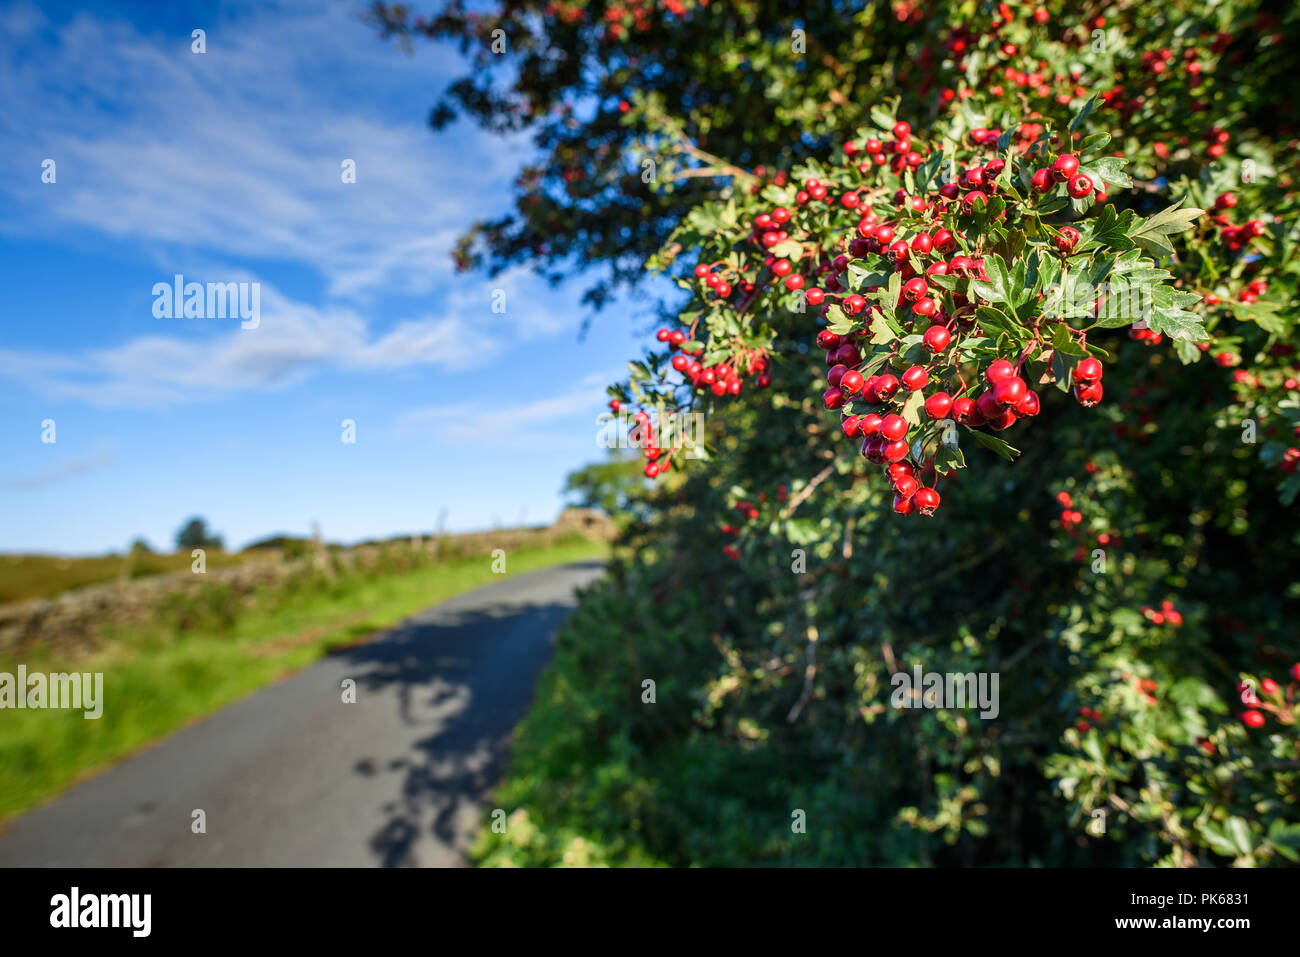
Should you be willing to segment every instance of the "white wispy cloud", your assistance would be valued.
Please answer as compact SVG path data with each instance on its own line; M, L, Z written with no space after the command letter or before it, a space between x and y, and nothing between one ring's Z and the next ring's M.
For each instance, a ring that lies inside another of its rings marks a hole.
M0 114L0 152L27 164L21 175L0 176L0 230L52 240L80 234L129 245L168 282L175 271L197 281L261 281L263 322L256 331L213 325L211 320L158 320L141 310L139 336L111 348L0 349L0 376L44 395L110 406L135 406L205 400L239 391L283 388L325 369L383 371L425 365L461 370L490 361L487 351L470 345L490 335L522 343L577 327L576 315L546 309L545 281L520 268L491 279L454 277L449 254L454 238L477 214L499 211L501 197L489 190L518 165L522 141L504 141L468 127L452 138L433 136L422 121L429 101L456 65L431 56L404 58L360 24L357 5L300 0L195 23L206 30L207 53L193 54L188 33L163 36L106 15L82 13L60 26L26 2L0 10L0 60L9 66L8 109ZM264 279L283 263L309 267L320 277L320 305L293 300ZM395 295L428 300L415 317L377 322L376 300ZM385 121L393 88L410 82L400 121ZM40 161L47 156L57 161L57 184L39 182ZM357 183L341 183L341 162L356 161ZM505 312L492 311L494 291L504 291Z
M477 446L534 447L575 440L570 423L575 416L590 415L593 447L600 430L596 417L607 409L606 387L626 373L624 369L612 368L606 371L586 375L564 391L522 402L497 403L490 395L474 401L436 405L409 410L400 418L397 429L403 434L426 435L447 443Z

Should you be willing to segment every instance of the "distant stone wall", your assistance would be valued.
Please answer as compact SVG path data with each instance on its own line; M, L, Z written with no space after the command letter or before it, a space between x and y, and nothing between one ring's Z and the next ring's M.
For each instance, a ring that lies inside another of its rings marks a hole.
M322 549L313 555L290 559L273 550L265 558L210 570L200 576L187 571L95 585L72 590L53 597L0 605L0 654L19 654L39 641L42 646L57 646L63 654L93 651L106 632L157 622L160 606L199 596L206 589L225 587L236 602L254 592L314 572L328 576L388 566L399 572L404 565L414 569L447 558L486 554L499 547L508 551L527 546L547 546L575 532L593 540L609 541L614 535L614 524L600 512L573 508L565 510L553 526L425 538L354 547Z

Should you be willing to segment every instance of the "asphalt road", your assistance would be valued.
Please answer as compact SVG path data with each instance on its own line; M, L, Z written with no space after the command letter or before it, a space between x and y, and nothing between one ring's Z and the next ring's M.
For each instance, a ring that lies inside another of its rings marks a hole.
M339 652L173 735L12 822L0 836L0 866L462 866L489 792L499 773L511 731L529 705L537 675L549 657L554 631L574 606L574 588L600 576L599 562L566 565L508 579L436 605L362 645ZM347 677L356 681L356 704L343 703L341 686ZM206 813L206 834L191 833L193 810Z

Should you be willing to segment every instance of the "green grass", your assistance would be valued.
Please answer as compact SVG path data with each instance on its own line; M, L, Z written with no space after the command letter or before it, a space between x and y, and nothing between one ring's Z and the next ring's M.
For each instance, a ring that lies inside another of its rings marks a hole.
M144 746L320 658L331 649L356 642L432 604L504 577L492 574L489 556L456 559L400 575L360 579L341 584L332 594L303 592L267 611L242 613L229 628L177 633L167 628L110 637L96 654L69 662L36 649L21 659L30 672L80 671L104 673L104 714L99 720L86 720L80 711L6 710L0 713L0 822L50 798L79 779L137 751ZM602 544L582 541L547 547L521 548L510 553L506 577L605 554ZM0 671L15 672L19 659L0 659Z

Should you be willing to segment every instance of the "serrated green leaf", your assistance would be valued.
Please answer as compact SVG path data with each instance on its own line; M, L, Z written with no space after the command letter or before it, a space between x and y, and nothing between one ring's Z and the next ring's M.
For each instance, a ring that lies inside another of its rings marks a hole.
M1182 204L1187 197L1183 197L1173 205L1150 217L1141 221L1128 231L1128 238L1156 257L1171 256L1174 251L1167 237L1190 229L1194 221L1203 214L1204 210L1193 207L1182 208Z

